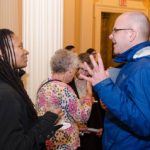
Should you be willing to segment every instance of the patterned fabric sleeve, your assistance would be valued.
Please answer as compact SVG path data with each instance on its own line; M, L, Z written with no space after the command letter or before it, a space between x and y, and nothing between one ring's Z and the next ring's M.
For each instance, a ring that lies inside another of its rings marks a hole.
M74 92L71 88L72 87L66 86L68 87L64 88L66 100L65 102L67 107L67 110L72 117L73 117L75 121L83 123L87 122L87 121L89 118L91 112L92 102L91 97L83 99L82 98L82 102L81 103L80 99L78 99Z
M55 108L56 106L61 107L65 114L65 118L66 116L68 118L69 116L73 118L76 122L82 122L80 123L86 122L89 118L91 110L92 102L91 98L87 98L83 100L82 99L82 104L81 102L77 97L71 87L64 83L56 81L53 81L43 86L39 92L38 93L37 101L38 107L38 111L39 115L42 115L44 112L44 105L48 105Z

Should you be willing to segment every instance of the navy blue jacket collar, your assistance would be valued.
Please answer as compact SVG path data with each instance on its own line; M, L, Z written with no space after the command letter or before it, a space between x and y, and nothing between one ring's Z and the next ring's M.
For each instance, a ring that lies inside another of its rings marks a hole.
M150 42L148 41L144 42L143 42L137 45L136 45L133 47L129 49L123 53L122 54L118 54L113 60L116 62L120 63L124 62L128 62L134 59L133 58L133 57L136 52L145 47L150 46Z

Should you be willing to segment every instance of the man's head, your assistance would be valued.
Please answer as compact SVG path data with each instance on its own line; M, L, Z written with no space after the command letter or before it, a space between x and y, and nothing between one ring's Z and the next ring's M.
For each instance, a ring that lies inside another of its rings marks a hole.
M116 19L112 32L109 37L112 40L113 44L114 53L116 54L120 54L126 51L130 48L140 43L148 40L150 35L150 23L147 17L144 13L140 12L126 12L121 15Z
M81 76L78 75L82 74L88 76L89 76L89 74L86 68L85 67L84 62L85 62L90 66L88 67L93 68L93 65L92 64L88 53L80 53L79 56L79 66L77 74L76 72L76 77L79 79L83 79L79 77Z
M96 60L96 50L94 48L90 48L86 50L86 53L90 54L88 55L93 55L93 56Z
M68 45L64 48L69 51L76 52L76 49L74 45Z

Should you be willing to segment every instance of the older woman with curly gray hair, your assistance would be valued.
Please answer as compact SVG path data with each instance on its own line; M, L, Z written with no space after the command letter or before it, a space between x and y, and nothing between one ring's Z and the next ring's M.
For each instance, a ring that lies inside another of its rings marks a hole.
M51 57L50 66L51 64L52 77L53 79L57 79L62 81L66 83L70 82L74 76L77 70L79 62L77 55L78 54L76 54L72 52L61 49L57 51L56 51L52 58Z
M81 101L79 100L73 90L67 83L68 83L72 80L75 75L76 71L77 71L79 62L78 57L75 53L68 51L64 49L60 49L62 50L57 50L53 56L52 57L50 63L52 74L50 78L40 86L37 96L38 108L39 114L43 114L45 111L45 104L50 109L60 108L64 112L64 116L60 123L61 124L63 124L63 127L58 130L55 134L50 140L47 145L47 149L56 150L74 150L78 147L80 146L79 131L77 124L77 122L82 122L82 123L86 122L89 118L91 110L92 102L92 93L90 87L87 91L87 96Z

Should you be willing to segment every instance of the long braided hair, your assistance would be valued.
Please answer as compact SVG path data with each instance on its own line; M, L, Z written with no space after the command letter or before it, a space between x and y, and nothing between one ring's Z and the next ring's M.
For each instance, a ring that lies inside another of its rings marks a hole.
M26 91L24 87L23 83L19 74L19 69L15 69L16 63L16 59L14 50L14 46L12 40L14 34L15 33L8 29L0 29L0 79L7 83L11 86L21 95L23 100L24 100L27 105L29 109L29 117L34 120L37 119L37 114L33 104Z

